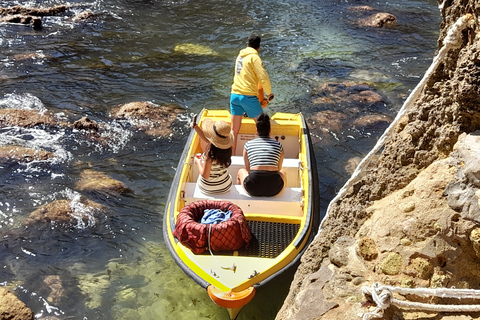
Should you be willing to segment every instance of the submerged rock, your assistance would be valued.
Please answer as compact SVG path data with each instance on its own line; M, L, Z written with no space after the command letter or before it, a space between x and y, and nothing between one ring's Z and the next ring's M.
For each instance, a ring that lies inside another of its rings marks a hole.
M339 131L343 128L345 119L346 120L347 116L343 113L329 110L324 110L326 111L321 111L312 115L312 116L308 118L309 123L309 127L315 130L322 129L330 131Z
M70 8L65 5L60 5L52 7L42 8L26 7L18 5L8 8L0 8L0 15L15 15L19 14L23 15L42 16L51 16L59 14L64 12Z
M185 111L179 107L169 105L159 106L149 102L131 102L111 110L110 115L115 119L126 119L136 128L143 131L147 134L153 136L169 136L172 132L172 125L177 119L177 115Z
M72 21L77 22L84 22L88 20L90 20L96 17L96 15L92 12L89 9L78 14L74 17L73 16Z
M219 55L213 50L205 46L196 44L177 44L174 49L175 52L180 53L192 55Z
M17 61L26 61L30 60L34 61L39 60L56 60L56 58L55 58L50 55L45 54L42 52L34 52L30 53L18 54L14 55L14 59Z
M76 121L75 121L73 125L75 129L81 130L85 130L97 132L99 130L99 126L98 123L92 120L87 117L84 117L80 119Z
M56 275L48 275L50 276L46 276L43 282L49 289L49 293L46 299L50 303L55 304L53 305L58 305L61 300L64 299L65 290L62 283L60 276Z
M357 128L366 129L381 129L381 132L383 132L393 120L390 116L378 114L372 114L368 115L362 116L353 121L352 125Z
M59 126L57 125L69 126L69 125L58 120L52 115L48 113L43 113L36 110L32 110L20 109L8 108L10 109L0 109L0 127L17 126L29 128L39 126Z
M381 12L372 15L366 18L365 18L358 20L358 24L362 26L375 27L379 28L386 27L391 27L396 25L397 20L395 16L391 14L383 12Z
M42 20L40 17L28 15L22 15L19 14L15 15L9 15L5 17L0 17L0 22L27 24L32 25L34 29L41 29L42 27Z
M82 172L80 176L80 180L77 182L76 187L77 190L87 192L95 192L107 196L112 196L116 197L123 193L129 191L128 187L122 182L111 178L104 173L93 170L87 169Z
M42 21L41 17L57 15L57 14L65 12L70 7L62 5L46 8L31 8L18 5L13 7L7 8L0 8L0 16L0 21L4 22L13 23L30 24L36 29L42 29Z
M347 81L348 82L336 83L325 83L313 90L313 101L314 105L320 105L324 106L335 105L342 105L343 109L355 107L362 108L366 107L370 108L375 105L384 106L385 102L381 95L375 92L375 89L364 83L358 83Z
M371 7L366 5L360 6L360 5L358 6L353 6L348 8L349 11L355 12L359 12L370 11L375 10Z
M44 161L50 159L54 157L54 153L42 150L35 149L12 145L12 146L7 145L5 146L0 146L0 163L15 162L20 163L24 163L34 161Z
M99 213L104 211L104 206L86 198L83 198L75 201L64 199L66 200L56 200L41 206L30 214L28 218L23 222L26 227L35 226L40 229L44 226L58 225L69 228L78 228L91 227L95 225Z

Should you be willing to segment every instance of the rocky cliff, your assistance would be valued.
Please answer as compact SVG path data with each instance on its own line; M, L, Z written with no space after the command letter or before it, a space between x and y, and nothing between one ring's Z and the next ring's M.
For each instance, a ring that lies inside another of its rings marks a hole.
M480 318L480 313L461 305L475 302L460 298L461 292L453 292L453 298L435 297L441 291L427 290L427 296L388 290L389 298L382 307L377 309L378 300L371 289L373 284L378 283L394 288L465 288L467 293L475 293L480 284L480 137L476 132L480 127L480 2L473 0L446 0L439 3L442 19L437 51L431 67L407 100L397 116L370 154L365 157L349 181L330 204L318 235L304 255L284 304L277 316L276 320L299 319L365 319L377 317L384 319L465 319ZM428 311L430 305L456 305L457 312ZM401 301L395 305L391 301Z

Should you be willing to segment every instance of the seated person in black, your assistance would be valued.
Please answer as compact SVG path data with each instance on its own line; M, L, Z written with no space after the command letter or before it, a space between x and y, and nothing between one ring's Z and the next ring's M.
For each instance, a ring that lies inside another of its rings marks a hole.
M237 178L237 182L242 185L248 194L254 196L274 196L281 192L286 184L286 175L282 167L284 156L284 152L282 144L274 139L270 138L270 117L263 113L259 115L256 124L258 137L245 143L243 154L246 168L238 170Z

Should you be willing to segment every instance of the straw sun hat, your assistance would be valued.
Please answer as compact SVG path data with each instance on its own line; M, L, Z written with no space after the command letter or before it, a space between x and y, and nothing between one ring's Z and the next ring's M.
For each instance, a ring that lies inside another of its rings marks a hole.
M203 120L202 129L204 133L206 138L214 145L218 148L223 149L227 149L232 147L233 141L233 134L231 131L230 125L226 122L222 120L216 121L207 118Z

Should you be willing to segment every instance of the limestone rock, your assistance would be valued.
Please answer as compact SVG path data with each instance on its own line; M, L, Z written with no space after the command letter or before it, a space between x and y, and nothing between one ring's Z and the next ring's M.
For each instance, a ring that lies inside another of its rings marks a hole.
M112 196L116 197L124 193L129 191L128 187L122 182L111 178L104 173L88 169L82 172L80 176L80 180L76 183L76 189L80 191L91 192L102 194L106 196Z
M30 308L29 308L14 295L4 288L0 287L0 315L1 319L18 320L35 320L34 314Z
M99 124L92 120L87 117L84 117L74 122L74 128L78 129L79 130L84 130L93 131L97 132L99 129Z
M329 110L324 110L326 111L321 111L313 115L309 119L310 126L313 128L324 128L329 131L339 131L343 126L342 122L346 119L346 116L342 113Z
M437 51L446 48L446 54L426 79L425 85L385 137L373 163L367 159L362 164L361 173L350 180L339 196L331 203L318 235L303 255L302 260L283 306L277 315L276 320L299 319L308 308L295 298L298 292L312 289L315 283L309 282L309 276L328 265L336 273L326 276L323 287L317 288L318 293L311 292L329 303L338 303L337 307L317 316L316 320L356 319L376 307L366 304L351 304L361 289L338 275L347 273L354 278L363 277L365 287L378 283L394 286L477 288L480 281L480 271L478 267L477 229L479 224L480 166L477 155L479 148L475 131L480 129L480 80L480 38L475 36L475 18L480 10L480 2L471 0L444 2L440 5L442 21ZM340 267L330 263L329 252L339 238L346 235L352 236L356 242L363 238L374 239L379 255L377 259L369 261L351 253ZM478 318L478 314L432 314L392 307L386 310L384 319L417 319L421 318L464 319ZM327 87L313 98L322 109L327 100L339 95L340 87ZM460 19L467 22L457 34L451 34L452 26ZM456 36L455 47L447 48L446 34ZM388 25L394 18L388 18L380 25Z
M333 274L327 265L324 265L323 267L309 278L311 285L299 292L295 299L294 308L301 309L289 319L295 320L313 320L322 315L331 309L336 307L338 303L326 301L321 289L326 284L326 280L331 278Z
M360 19L358 22L359 25L364 26L381 28L384 27L391 27L395 25L396 25L397 20L395 16L391 14L383 12L381 12L372 15L366 18Z
M69 200L56 200L41 206L30 214L24 223L27 226L32 226L37 225L40 230L42 225L48 226L53 225L58 225L72 228L77 227L91 226L95 225L96 216L105 209L103 206L95 202L85 198L73 201Z
M65 290L63 286L62 282L59 276L57 275L50 275L45 277L44 281L43 281L45 285L49 287L50 291L50 292L47 298L47 301L55 305L58 305L60 301L64 298Z
M469 240L472 242L473 248L477 257L478 258L480 259L480 228L475 228L470 234Z
M214 51L214 50L205 46L196 44L186 43L188 44L177 44L174 49L175 52L180 53L192 55L212 55L214 56L219 54Z
M358 242L358 254L364 259L368 261L370 261L376 259L378 255L378 251L374 240L366 237L361 239Z
M61 13L65 12L69 7L64 5L60 5L52 7L43 8L27 7L18 5L8 8L0 8L0 15L13 15L20 14L36 16L52 16Z
M407 267L405 273L422 279L427 279L432 275L433 271L433 267L431 263L426 259L419 257L413 259Z
M380 267L383 273L389 275L395 275L399 274L402 269L403 265L403 261L402 256L398 253L394 252L390 252L382 261Z
M0 18L0 22L14 23L27 24L31 25L35 29L41 29L42 27L42 20L40 17L28 15L8 15L8 16Z
M72 21L77 22L83 22L91 19L95 17L95 14L89 10L86 10L76 15L72 20Z
M385 115L373 114L369 114L371 115L366 115L359 118L353 121L352 125L358 128L371 129L381 129L383 132L393 120L391 117Z
M329 257L332 263L340 267L348 264L349 254L349 247L353 245L355 241L352 237L344 236L345 237L340 237L335 243L333 247L331 248L329 253Z
M54 153L42 150L35 149L12 145L7 145L3 146L0 146L0 163L14 162L21 163L25 163L33 161L44 161L50 159L54 157Z
M133 126L143 131L147 134L153 136L167 136L172 133L172 123L177 120L177 115L183 112L181 108L169 105L160 106L147 102L131 102L111 110L111 116L116 119L125 119L131 122Z
M47 113L41 113L35 110L17 109L0 109L0 127L15 126L25 127L29 128L39 126L56 126L61 123L51 115Z
M479 201L480 189L480 155L478 151L480 147L480 136L474 135L467 135L463 134L460 138L454 149L452 156L462 165L457 172L457 179L448 185L445 191L451 208L461 213L462 217L480 224L480 205Z

